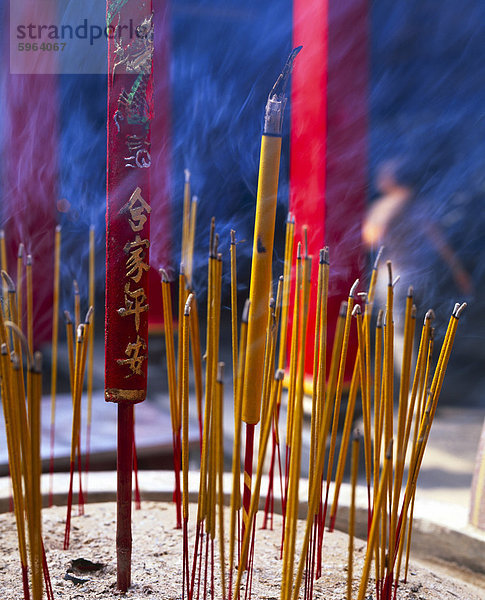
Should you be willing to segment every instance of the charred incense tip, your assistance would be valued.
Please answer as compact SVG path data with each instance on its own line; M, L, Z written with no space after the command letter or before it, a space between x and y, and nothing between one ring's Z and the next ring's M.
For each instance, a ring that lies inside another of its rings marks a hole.
M287 217L287 223L290 223L294 222L292 220L292 214L289 210L288 212Z
M412 298L414 295L414 287L412 285L408 287L407 297Z
M69 311L65 310L64 313L64 317L66 325L72 324L72 319L70 314Z
M190 293L185 304L184 311L184 316L188 316L190 315L191 305L194 297L194 293Z
M361 308L359 304L356 304L353 309L352 314L352 316L357 317L355 316L359 316L363 313L362 312Z
M411 318L415 319L417 314L417 308L415 304L413 304L411 310Z
M302 245L301 242L298 242L297 249L297 260L301 260L301 249Z
M456 316L456 312L458 309L460 305L459 303L455 303L452 313L452 316Z
M216 381L221 384L223 383L224 373L225 362L218 362L217 367L217 377Z
M73 287L74 293L75 295L79 295L80 293L78 284L77 280L74 279L73 282Z
M185 272L185 266L183 260L180 264L179 269L179 275L184 276Z
M284 277L285 276L281 275L279 277L279 282L283 282L284 281Z
M386 263L387 268L388 272L388 285L391 286L393 285L392 263L389 259Z
M356 290L359 284L359 279L356 279L351 288L349 292L349 298L353 298Z
M275 376L275 380L280 381L282 381L284 378L284 370L282 369L278 369L276 372Z
M197 204L199 199L197 195L193 195L192 198L192 203L193 203Z
M42 354L39 350L34 353L33 362L33 371L37 374L41 374L42 372L42 358L43 360Z
M211 219L210 231L209 244L209 257L214 257L214 243L215 223L215 218L214 215Z
M26 259L26 266L28 267L32 266L32 256L31 254L27 254Z
M303 46L298 46L293 49L288 57L283 69L277 80L274 85L269 95L269 100L276 96L276 99L281 100L285 95L286 86L293 67L294 60L301 50Z
M189 183L190 181L191 174L189 169L185 168L184 171L184 177L185 183Z
M276 305L276 302L274 298L272 296L269 301L269 305L270 309L274 309Z
M2 355L6 355L8 354L8 350L7 345L6 343L2 343L0 347L0 354Z
M391 439L388 446L385 457L388 461L389 460L392 458L393 447L393 443L394 441L391 437Z
M15 370L19 370L20 368L20 363L19 358L16 352L14 351L12 351L10 355L10 359L12 364L12 368Z
M340 307L339 313L339 317L345 317L346 315L347 310L348 302L344 300L344 301L341 302Z
M79 325L77 329L77 335L76 339L77 343L82 343L84 339L85 335L85 323L84 325L83 323Z
M214 237L214 242L213 253L216 258L218 254L219 242L219 235L217 232Z
M91 232L94 232L95 230L95 225L93 224L91 224L89 228L90 233ZM60 227L59 225L58 227Z
M319 263L322 264L329 264L329 250L328 246L327 246L319 250Z
M7 289L8 293L14 293L16 292L16 288L14 283L12 279L8 273L2 269L1 274L7 286Z
M86 314L84 321L85 324L91 324L94 312L94 307L92 306L90 306Z
M466 308L468 303L464 302L456 309L455 313L455 317L458 319L460 318L463 312Z
M169 283L169 278L168 274L164 268L159 268L159 272L163 283Z
M56 224L55 231L56 233L60 233L62 228L60 224L58 224L57 226ZM90 226L94 229L94 225Z
M4 229L0 229L0 239L5 239L5 233Z
M355 429L354 430L352 436L352 441L357 443L361 443L360 442L362 438L362 435L359 429L357 428Z
M244 323L248 323L248 319L250 304L250 300L248 299L246 299L243 309L242 314L242 320Z
M234 245L236 244L236 236L235 238L236 233L234 229L232 229L231 228L230 233L231 244Z
M365 291L361 291L363 292L358 292L357 295L358 297L367 303L368 295L369 294Z
M425 321L428 320L432 321L433 320L435 319L435 314L433 309L430 309L426 312L425 317Z
M384 309L380 309L377 316L376 327L381 328L382 328L383 322Z
M373 265L373 270L377 270L379 264L384 248L384 246L380 246Z
M429 338L430 340L434 340L435 334L435 329L433 326L430 330L429 334Z
M396 276L392 283L392 284L393 289L400 280L400 275Z
M24 244L22 243L20 243L18 248L18 252L17 256L20 260L21 259L23 258L24 250Z

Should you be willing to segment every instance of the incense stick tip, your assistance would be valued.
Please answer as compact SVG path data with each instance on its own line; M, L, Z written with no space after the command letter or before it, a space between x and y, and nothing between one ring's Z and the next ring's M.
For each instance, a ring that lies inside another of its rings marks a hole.
M78 295L80 294L79 287L78 283L76 279L74 279L73 282L73 286L74 294Z
M163 283L168 283L169 281L169 279L167 271L163 268L162 267L158 269Z
M4 229L0 229L0 239L2 239L2 241L5 237L5 233Z
M0 354L3 355L7 355L8 353L8 348L6 343L2 343L0 347Z
M41 374L42 372L42 365L43 357L41 352L37 350L34 354L33 361L33 371L37 374Z
M234 245L236 244L236 233L234 229L231 229L230 232L230 236L231 244Z
M222 384L223 383L224 373L225 363L223 362L218 362L217 367L217 378L216 380L217 382Z
M31 254L27 254L26 259L26 266L32 266L33 259Z
M415 304L413 304L411 310L411 318L416 319L417 313L417 308Z
M191 174L190 170L187 168L185 168L184 171L184 177L185 183L189 183L190 182Z
M401 275L399 275L395 277L392 283L392 287L394 288L398 282L399 282L401 277L399 276Z
M329 264L329 250L328 246L323 247L325 248L320 249L319 254L319 260L320 264Z
M345 317L346 315L348 303L346 300L342 301L340 305L339 316L341 317Z
M460 318L463 312L466 308L468 303L464 302L456 309L455 313L455 317L458 319Z
M249 310L250 306L250 300L248 299L246 299L243 310L242 315L242 320L244 323L248 323Z
M373 264L373 270L377 270L379 264L384 248L384 246L380 246Z
M85 316L84 322L85 324L89 324L91 323L94 312L94 307L92 306L90 306Z
M383 322L384 309L380 309L378 312L376 324L377 329L378 328L382 328Z
M407 296L410 298L414 296L414 288L411 284L408 288Z
M359 429L360 428L355 428L352 434L352 441L355 442L360 443L361 439L362 439L362 435Z
M68 310L65 310L64 313L64 317L66 325L71 324L72 324L72 319L70 314Z
M297 249L297 260L300 260L301 258L301 250L302 246L301 242L298 242Z
M349 297L352 298L353 298L356 290L360 282L358 278L357 278L353 284L349 292Z
M386 263L387 268L388 272L388 285L391 286L393 285L392 263L389 259Z
M353 309L352 314L352 316L356 316L361 315L362 312L360 304L356 304Z
M62 228L60 224L57 224L55 228L55 232L58 233L60 233Z
M428 309L428 310L425 315L425 321L428 320L432 321L433 320L435 319L435 314L433 309Z
M282 381L284 378L284 370L282 369L277 369L275 376L275 379L278 381Z
M12 279L8 273L2 269L1 274L7 286L7 289L8 293L15 293L16 289L15 285Z
M184 316L188 316L190 315L191 305L194 297L194 293L190 293L186 301L184 309Z
M20 243L18 247L18 252L17 256L19 259L23 258L24 250L24 244L22 243Z

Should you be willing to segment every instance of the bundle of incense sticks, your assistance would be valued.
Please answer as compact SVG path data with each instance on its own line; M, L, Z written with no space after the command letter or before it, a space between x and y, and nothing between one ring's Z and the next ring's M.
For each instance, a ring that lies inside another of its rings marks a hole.
M2 270L2 281L5 293L0 313L0 357L1 393L9 459L9 467L11 479L13 508L16 521L24 600L30 599L30 590L34 600L40 600L43 596L44 581L47 598L53 598L52 589L42 539L41 506L42 508L40 481L41 473L40 444L41 437L40 414L42 387L42 355L38 352L32 353L32 345L33 302L32 298L31 275L27 274L27 307L28 339L22 331L19 309L21 305L15 284L6 271Z
M260 217L274 198L279 163L263 135L261 166L256 214L250 296L244 309L238 339L236 288L236 231L230 231L230 278L234 429L228 549L217 517L222 525L223 506L216 501L221 496L222 450L220 439L222 371L218 366L222 264L214 218L211 223L209 241L205 397L197 402L202 432L199 493L192 560L188 543L189 516L187 503L188 425L188 345L192 343L195 381L200 340L192 334L199 328L190 326L195 297L193 288L187 281L185 262L181 266L179 280L179 327L177 361L171 324L173 316L166 272L162 271L168 375L174 437L174 463L176 479L177 526L180 526L181 502L183 498L183 597L214 595L214 547L220 547L221 597L238 598L244 576L246 595L250 595L261 481L270 435L272 439L268 489L263 526L271 525L275 488L280 488L283 514L281 598L297 600L305 576L304 598L312 598L313 580L321 577L325 527L334 530L341 487L359 393L361 404L368 511L368 540L364 571L359 575L352 570L358 435L352 443L352 505L349 532L348 598L352 598L352 586L357 583L359 600L367 593L372 559L375 563L376 596L388 600L396 593L404 558L406 580L416 483L463 305L455 305L436 364L433 357L433 310L425 314L416 361L412 360L417 314L411 287L405 304L404 345L398 391L394 389L394 289L400 278L393 278L391 262L387 262L388 280L386 305L380 308L375 325L372 316L381 249L376 258L366 291L359 291L359 279L351 286L347 301L343 302L334 332L330 363L327 369L327 300L331 271L328 247L320 251L317 281L311 279L311 258L307 251L307 226L302 225L304 244L297 244L296 263L292 264L296 223L288 214L283 272L274 295L271 271L260 257L271 249L273 232L265 231ZM315 333L310 442L308 508L302 549L296 547L302 445L304 352L309 325ZM196 224L189 221L189 177L186 171L182 256L194 256L188 232ZM344 393L349 341L353 335L358 343L348 395ZM281 431L280 415L285 367L288 381L286 431ZM307 322L311 295L316 294L316 323ZM256 423L261 422L257 459L253 466L254 435ZM242 421L246 422L245 460L241 465ZM341 408L346 408L341 443L337 445ZM295 297L291 329L289 333L289 300L292 290ZM260 308L251 330L251 315L256 303ZM285 457L281 459L281 438L285 438ZM180 464L183 472L182 491L179 482ZM241 499L241 469L244 493Z

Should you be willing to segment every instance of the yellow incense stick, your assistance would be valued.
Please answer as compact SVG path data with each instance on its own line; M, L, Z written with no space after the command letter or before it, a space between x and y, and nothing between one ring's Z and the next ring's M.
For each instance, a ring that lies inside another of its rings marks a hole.
M258 455L258 462L253 492L248 515L248 520L242 545L236 582L234 590L233 598L238 598L242 576L247 560L253 524L259 504L261 481L263 473L263 468L267 445L272 423L272 416L275 408L278 395L278 387L282 386L284 375L283 370L278 370L275 376L275 381L276 385L272 388L272 395L269 410L267 411L266 418L262 425L263 429L263 434L261 438L261 444Z
M18 247L17 262L17 282L16 280L17 288L17 306L18 324L21 330L22 329L23 311L23 264L24 246L21 242Z
M286 365L287 339L289 305L291 285L291 268L293 257L294 234L295 222L289 212L286 225L285 245L283 280L283 292L280 335L278 366L279 369L284 369Z
M391 465L392 447L392 439L387 448L384 464L379 483L378 492L374 502L372 523L367 541L367 548L363 570L358 593L357 600L363 600L366 593L370 569L379 522L381 509L385 504L386 489Z
M61 227L57 226L55 232L54 259L53 305L52 320L52 348L51 371L51 414L50 418L51 426L51 453L53 453L53 449L55 430L55 416L56 404L57 382L58 337L59 319L59 298L60 276L60 262L61 240Z
M353 561L355 518L355 503L359 452L360 439L357 432L352 441L351 470L351 495L349 515L349 528L348 533L349 537L348 544L348 557L347 580L347 600L352 600Z
M236 381L236 392L234 410L234 432L232 462L232 481L233 483L231 497L230 529L229 544L229 569L230 583L232 580L232 574L234 566L234 559L236 524L236 512L240 510L241 504L240 478L241 474L241 427L242 397L242 386L244 374L244 364L246 356L247 328L247 324L249 308L249 300L246 300L242 315L239 344L240 344L238 356L238 369Z

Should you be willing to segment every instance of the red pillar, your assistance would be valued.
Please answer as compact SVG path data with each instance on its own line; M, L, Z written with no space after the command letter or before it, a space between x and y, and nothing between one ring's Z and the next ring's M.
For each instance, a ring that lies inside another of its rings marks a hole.
M329 331L329 343L330 347L340 302L345 299L354 280L361 275L363 256L360 240L360 229L365 203L367 184L367 86L368 72L367 39L367 0L342 0L336 3L325 0L294 0L293 46L304 45L300 61L296 61L293 73L291 103L290 209L296 220L296 243L302 240L301 229L304 224L309 226L308 235L309 253L314 256L312 278L314 286L310 310L310 327L313 328L316 308L316 287L319 249L324 245L330 246ZM309 329L306 356L306 373L312 373L313 357L314 329ZM355 352L356 344L350 350Z

